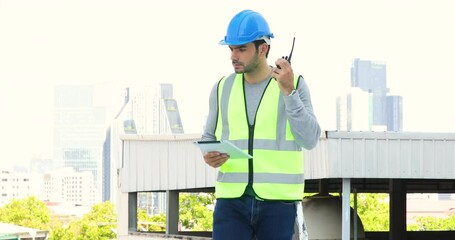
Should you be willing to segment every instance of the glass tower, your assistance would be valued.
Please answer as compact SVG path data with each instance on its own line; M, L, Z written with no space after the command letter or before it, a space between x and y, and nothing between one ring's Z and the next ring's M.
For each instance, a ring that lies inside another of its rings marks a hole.
M88 85L60 85L55 87L55 106L54 129L54 159L56 168L70 167L79 172L88 171L92 172L97 192L99 196L101 177L101 164L103 144L105 133L105 122L106 116L105 107L99 106L94 106L93 102L94 86Z

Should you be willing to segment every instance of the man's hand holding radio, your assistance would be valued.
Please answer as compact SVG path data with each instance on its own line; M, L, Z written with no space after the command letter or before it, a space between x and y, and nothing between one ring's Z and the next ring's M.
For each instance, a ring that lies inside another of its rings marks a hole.
M291 94L294 89L294 76L292 67L290 63L284 58L280 58L275 61L275 63L277 67L272 68L272 77L275 78L278 83L282 93L284 96L288 96Z

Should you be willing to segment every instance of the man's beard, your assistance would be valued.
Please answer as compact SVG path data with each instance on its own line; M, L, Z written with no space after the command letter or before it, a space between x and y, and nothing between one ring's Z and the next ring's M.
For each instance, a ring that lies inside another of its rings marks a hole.
M243 66L243 70L234 69L237 74L242 73L249 73L255 71L259 65L259 60L258 56L260 56L256 53L254 58L250 61L250 63L245 65L245 64L242 63L241 65ZM233 64L237 63L241 63L239 62L234 62L233 60Z

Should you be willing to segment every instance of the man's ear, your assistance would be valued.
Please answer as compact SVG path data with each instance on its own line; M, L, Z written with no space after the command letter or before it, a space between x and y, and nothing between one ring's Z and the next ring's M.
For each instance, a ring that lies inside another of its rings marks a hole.
M265 54L268 52L269 46L268 44L262 44L261 47L261 52Z

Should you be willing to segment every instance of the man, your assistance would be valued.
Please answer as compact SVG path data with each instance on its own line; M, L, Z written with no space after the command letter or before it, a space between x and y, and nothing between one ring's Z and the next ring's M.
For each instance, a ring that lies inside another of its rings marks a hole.
M244 10L235 15L229 23L226 35L220 44L229 46L234 73L223 78L214 85L209 100L209 113L202 139L203 141L228 140L251 155L250 159L229 159L228 153L216 152L203 153L206 164L219 169L215 190L217 199L214 212L213 233L213 240L272 239L285 240L293 238L297 215L301 215L301 203L304 187L304 171L302 147L309 149L315 147L320 135L320 127L313 111L308 87L301 76L294 74L290 63L284 58L276 59L274 67L268 65L267 58L270 48L271 40L274 36L270 31L268 23L260 13L250 10Z

